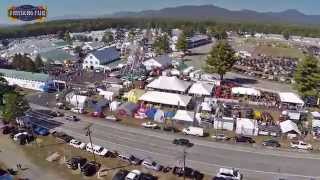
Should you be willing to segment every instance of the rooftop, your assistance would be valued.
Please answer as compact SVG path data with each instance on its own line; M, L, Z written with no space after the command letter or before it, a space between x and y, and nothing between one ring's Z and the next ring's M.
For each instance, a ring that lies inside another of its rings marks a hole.
M8 77L20 79L35 81L45 82L49 80L50 79L48 74L39 73L35 73L23 71L20 71L8 69L0 69L0 74L2 74L6 77Z

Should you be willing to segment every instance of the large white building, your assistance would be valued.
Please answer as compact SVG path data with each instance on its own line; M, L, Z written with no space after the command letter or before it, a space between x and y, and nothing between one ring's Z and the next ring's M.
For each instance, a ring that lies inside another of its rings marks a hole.
M84 60L83 64L83 68L86 69L105 69L107 65L115 61L120 59L120 54L115 47L108 47L100 49L99 49L92 52L88 54Z
M7 81L9 85L15 85L20 87L23 88L40 91L48 91L54 84L52 80L50 80L49 75L41 73L34 73L30 72L20 71L5 69L0 69L0 73Z

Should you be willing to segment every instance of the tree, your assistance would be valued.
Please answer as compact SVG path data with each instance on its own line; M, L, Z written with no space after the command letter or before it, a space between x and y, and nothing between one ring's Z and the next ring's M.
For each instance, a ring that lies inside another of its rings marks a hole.
M103 42L108 44L113 42L114 40L113 33L109 31L106 31L102 39L102 43Z
M319 94L320 86L320 66L318 61L315 57L311 56L308 56L301 61L300 61L298 65L294 76L295 84L294 86L303 98L310 96L316 97L320 98Z
M35 59L35 62L34 63L37 70L41 69L42 67L43 69L44 63L40 55L38 54Z
M290 36L290 33L288 31L284 31L283 34L284 39L289 40Z
M6 122L10 122L14 120L15 120L15 118L23 115L23 114L29 107L26 101L23 97L23 96L16 92L9 92L5 94L4 95L3 100L4 104L2 114L3 117Z
M162 35L157 38L156 39L154 43L154 46L156 53L161 54L168 53L169 51L169 40L167 35L165 34L166 35Z
M210 52L206 61L205 70L210 73L216 73L220 75L220 79L223 80L224 75L229 71L237 60L236 56L235 58L235 53L231 46L225 41L219 41L216 46L214 46Z
M185 52L188 48L188 42L186 38L186 35L183 33L179 36L176 46L179 51L181 51Z

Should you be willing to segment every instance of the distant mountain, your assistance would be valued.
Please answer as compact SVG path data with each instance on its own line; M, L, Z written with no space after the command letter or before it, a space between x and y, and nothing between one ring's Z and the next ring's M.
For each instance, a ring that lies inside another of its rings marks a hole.
M305 24L320 25L320 15L307 15L300 12L296 10L292 9L280 12L258 12L250 10L244 10L234 11L212 5L204 5L202 6L182 6L169 8L165 8L160 10L149 10L137 12L122 12L114 13L111 17L133 17L156 18L171 18L182 19L205 20L212 20L234 22L261 22L280 23L301 24Z

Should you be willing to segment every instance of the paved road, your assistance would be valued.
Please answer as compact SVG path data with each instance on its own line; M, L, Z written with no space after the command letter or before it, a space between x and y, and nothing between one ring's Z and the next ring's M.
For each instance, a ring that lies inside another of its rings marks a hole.
M198 138L189 137L195 146L187 150L187 165L200 170L207 174L215 174L220 167L232 167L239 168L244 175L245 179L252 180L277 180L282 177L292 180L308 180L312 178L320 179L320 172L318 166L320 159L320 155L315 154L277 151L265 149L219 143L205 141ZM110 149L134 154L142 158L151 157L165 165L175 165L181 163L182 152L182 148L174 145L170 142L177 136L170 133L166 133L139 128L135 128L91 118L89 117L82 117L82 121L78 122L69 122L63 119L57 119L55 120L65 123L57 130L61 130L87 143L89 138L84 135L83 128L93 122L93 139L94 143L105 146Z

